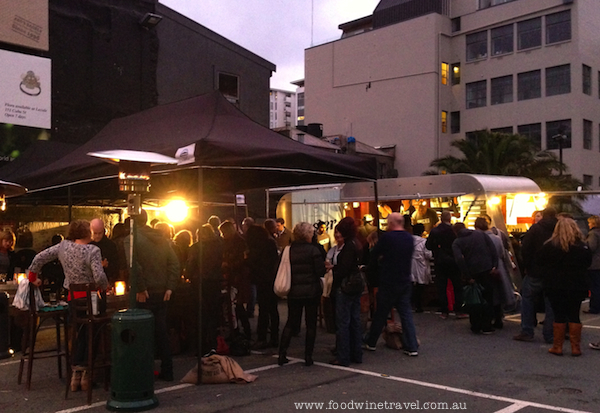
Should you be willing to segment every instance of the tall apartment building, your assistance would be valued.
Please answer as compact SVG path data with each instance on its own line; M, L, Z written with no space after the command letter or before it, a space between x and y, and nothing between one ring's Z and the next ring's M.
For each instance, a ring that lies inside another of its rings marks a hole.
M339 40L307 49L305 55L306 122L322 122L325 135L340 133L353 136L373 146L397 144L396 165L400 176L422 175L433 159L452 153L451 141L468 137L476 131L485 129L523 134L531 138L539 148L555 150L562 146L563 157L572 175L595 189L600 186L600 30L600 0L381 0L371 16L339 25L343 33Z
M297 111L296 106L296 94L293 92L276 89L270 89L270 129L295 126L296 124Z
M304 83L304 79L300 79L291 83L297 87L296 90L297 117L296 118L298 126L303 126L308 124L305 121L305 104Z

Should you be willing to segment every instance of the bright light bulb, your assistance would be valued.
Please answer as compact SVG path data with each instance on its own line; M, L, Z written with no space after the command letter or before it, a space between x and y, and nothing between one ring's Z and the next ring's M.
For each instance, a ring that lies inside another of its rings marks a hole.
M490 199L489 199L488 203L491 205L496 205L500 204L501 200L500 197L495 196Z
M167 204L164 208L166 214L168 219L172 222L181 222L187 217L188 213L188 207L184 200L173 200Z

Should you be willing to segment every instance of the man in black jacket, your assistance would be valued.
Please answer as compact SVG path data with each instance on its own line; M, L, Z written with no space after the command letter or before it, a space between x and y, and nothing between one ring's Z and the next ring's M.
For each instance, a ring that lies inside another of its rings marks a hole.
M521 250L525 272L521 290L522 299L521 308L521 332L512 339L519 341L533 341L534 337L534 329L537 322L536 318L535 303L538 297L544 296L545 310L545 318L543 330L543 334L544 340L548 343L553 343L553 326L554 316L548 299L543 293L543 288L542 281L543 273L541 268L536 262L536 256L546 241L551 237L557 221L555 208L546 208L542 213L542 219L537 223L532 226L523 238Z
M441 213L441 223L432 229L430 234L426 242L426 248L433 252L435 271L435 283L437 287L441 310L441 319L447 319L449 311L448 306L447 289L448 279L452 282L455 300L454 307L457 318L461 318L465 315L456 311L462 304L462 284L460 275L460 271L454 259L452 248L452 244L456 237L451 225L451 214L448 210Z
M475 230L463 229L459 231L457 239L453 242L452 247L455 260L460 270L467 282L479 284L483 289L482 295L485 302L473 307L470 312L471 330L477 334L481 333L488 334L494 331L492 327L493 309L493 286L491 277L498 266L498 256L492 241L486 233L487 223L483 217L478 217L475 222Z

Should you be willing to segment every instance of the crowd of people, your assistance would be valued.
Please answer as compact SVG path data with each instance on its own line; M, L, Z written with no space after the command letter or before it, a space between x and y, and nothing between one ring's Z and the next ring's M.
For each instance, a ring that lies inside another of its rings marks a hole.
M145 210L136 218L138 239L134 267L138 277L136 299L140 307L149 309L155 315L157 348L161 364L160 379L173 380L173 366L167 324L168 303L180 283L187 283L193 292L188 327L193 333L200 323L203 354L220 348L226 326L230 337L242 337L256 350L272 349L278 352L278 363L284 366L292 339L300 333L303 313L305 321L305 365L312 366L319 310L326 303L331 306L335 335L332 364L344 366L363 361L363 350L373 351L393 309L398 312L403 352L412 357L420 354L413 314L423 312L425 286L433 281L431 261L434 269L440 317L447 320L452 308L457 319L469 317L471 331L476 334L490 334L503 327L504 310L515 305L515 291L509 270L519 262L522 267L521 331L513 339L519 341L533 341L540 301L544 304L543 338L551 347L550 354L562 355L565 336L570 340L572 356L581 355L581 303L591 292L589 313L600 314L600 216L588 218L589 230L586 238L572 217L549 208L535 215L535 222L519 243L520 248L511 248L511 239L491 225L491 219L484 215L475 220L474 229L467 229L463 223L452 224L452 213L444 211L436 218L427 210L418 206L413 216L391 213L387 218L387 231L378 231L369 217L361 223L349 216L335 224L333 240L328 236L326 222L300 222L290 231L282 218L270 219L258 226L250 216L244 219L239 228L233 220L222 221L214 215L193 234L188 229L175 233L169 224L158 222L148 225ZM38 253L29 264L29 281L39 286L46 277L56 278L56 265L61 268L62 278L59 282L67 291L71 283L93 283L102 291L117 280L126 279L129 271L129 223L115 225L111 239L107 238L104 221L95 219L90 222L79 220L70 224L66 239L55 237L52 246ZM287 249L291 273L291 287L287 297L288 317L280 334L279 300L273 290L281 254ZM73 353L72 391L90 386L85 372L86 341L82 339ZM14 233L5 231L0 234L0 272L12 273ZM475 287L480 295L478 302L462 308L464 286ZM361 302L366 296L369 302L371 325L367 328L361 321ZM249 319L254 317L256 304L259 311L254 337ZM323 301L323 279L331 281L325 288L329 300ZM592 349L600 349L599 342L588 344ZM200 308L201 323L195 316ZM200 279L202 296L198 297Z

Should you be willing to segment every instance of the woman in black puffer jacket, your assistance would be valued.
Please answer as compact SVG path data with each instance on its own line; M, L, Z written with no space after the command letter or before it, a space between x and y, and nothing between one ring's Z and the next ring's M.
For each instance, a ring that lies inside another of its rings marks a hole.
M287 353L293 331L299 331L303 309L305 309L306 335L305 348L305 363L308 367L313 364L312 356L316 336L318 307L322 291L320 279L326 272L324 258L319 249L311 243L314 231L314 227L310 223L302 222L294 227L293 231L294 241L289 248L289 255L291 267L291 288L287 298L288 304L288 319L283 331L280 343L278 364L282 365L288 362Z
M572 357L581 355L580 347L582 326L579 315L581 303L588 293L587 270L592 261L592 255L588 247L583 241L583 237L575 221L569 218L563 218L558 220L552 236L543 246L536 257L536 263L543 268L543 279L545 291L550 301L555 318L553 326L553 346L548 352L557 355L562 355L562 349L565 338L565 331L568 322Z

